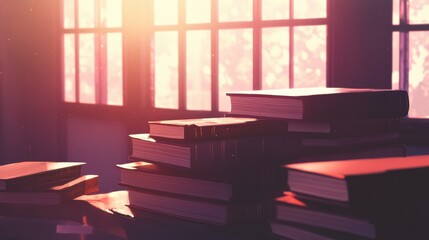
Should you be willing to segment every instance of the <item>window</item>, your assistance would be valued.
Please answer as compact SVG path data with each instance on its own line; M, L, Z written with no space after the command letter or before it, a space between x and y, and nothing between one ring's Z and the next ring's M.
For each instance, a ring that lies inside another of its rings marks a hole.
M429 118L429 108L426 107L429 100L429 18L426 16L429 11L429 0L393 0L393 17L392 21L393 25L393 61L392 84L393 88L407 90L410 98L410 106L409 117L414 118Z
M327 2L322 0L314 1L308 0L155 0L153 6L152 71L152 105L156 108L183 110L194 110L228 112L230 107L229 98L224 94L229 91L259 89L326 86L326 68Z
M123 88L124 83L123 78L122 37L122 0L62 0L63 18L62 38L63 40L63 99L65 102L78 103L112 105L123 105Z

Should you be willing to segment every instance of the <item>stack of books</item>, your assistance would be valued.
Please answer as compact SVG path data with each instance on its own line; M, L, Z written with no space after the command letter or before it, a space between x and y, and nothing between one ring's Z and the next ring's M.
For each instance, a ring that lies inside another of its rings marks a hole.
M86 163L80 162L62 162L40 161L25 161L1 165L0 168L0 204L17 204L40 205L59 205L82 195L97 192L99 188L97 175L81 175L81 168Z
M227 93L231 100L231 116L251 116L260 118L277 119L287 125L287 134L295 134L300 138L302 150L302 158L298 161L328 160L335 158L339 159L369 157L405 156L405 148L400 143L400 119L408 114L409 101L407 92L401 90L379 89L329 88L297 88L293 89L279 89L233 92Z
M129 163L117 165L121 172L121 185L125 186L129 192L130 208L134 210L137 216L145 211L201 222L224 226L251 225L262 225L272 219L273 199L280 197L289 189L286 180L288 175L284 164L317 160L318 161L344 157L348 159L370 157L404 156L406 150L399 144L399 128L400 118L408 114L408 96L405 91L391 90L334 88L311 88L309 89L292 89L262 90L227 93L231 98L231 110L226 117L190 119L174 119L149 122L149 133L130 134L132 149Z
M349 160L343 160L287 164L283 167L287 170L289 191L285 191L282 197L276 198L275 205L275 218L271 222L272 231L275 235L290 239L427 239L429 235L427 231L429 190L426 185L429 180L429 155L421 155L417 156L380 158Z
M187 119L156 121L149 122L149 133L131 134L132 151L130 162L118 165L121 175L120 184L126 187L129 192L130 207L135 210L149 211L189 220L223 226L236 226L256 223L262 219L266 219L271 212L271 208L266 204L272 202L273 198L281 195L286 183L285 175L281 166L296 153L298 141L295 136L279 134L279 129L285 126L278 126L270 121L253 118L229 117Z

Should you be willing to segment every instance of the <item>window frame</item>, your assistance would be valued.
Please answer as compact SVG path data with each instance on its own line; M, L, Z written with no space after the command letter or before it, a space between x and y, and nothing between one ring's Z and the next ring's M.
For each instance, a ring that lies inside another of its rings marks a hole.
M392 24L392 34L396 32L399 33L399 89L409 91L409 66L410 62L409 55L410 48L409 41L409 33L415 31L427 31L429 34L429 23L425 24L409 24L409 0L399 0L399 24ZM401 133L405 143L421 145L421 144L426 145L429 137L429 118L407 117L401 119Z
M67 28L64 27L64 0L62 0L60 4L58 4L60 8L60 23L61 61L61 100L64 105L68 105L66 109L72 109L71 105L79 105L79 108L86 109L96 106L102 109L119 108L126 105L126 82L124 74L125 74L124 47L124 24L123 9L121 13L122 19L122 26L118 27L111 27L103 26L100 20L101 16L101 11L103 0L94 0L94 27L79 27L79 0L73 0L74 6L73 10L74 18L73 27ZM122 89L122 104L108 104L107 61L108 50L107 46L107 37L109 33L117 33L121 34L122 42ZM79 56L80 51L79 40L82 34L94 34L94 87L95 91L94 93L95 103L85 103L79 102L80 98L80 87L81 80L79 75L80 71ZM75 71L74 75L74 101L66 101L65 90L65 54L64 43L66 34L74 36L74 67ZM125 1L121 0L122 4L123 6Z
M154 92L151 93L151 102L150 106L151 110L165 114L198 115L203 114L222 115L227 113L219 110L219 83L218 75L219 51L218 36L220 30L229 29L252 29L253 41L253 54L252 58L253 64L253 71L252 88L255 90L262 89L262 29L266 28L283 27L289 27L289 33L289 87L293 87L294 77L294 50L294 36L293 32L295 27L308 26L326 26L326 53L327 57L326 66L326 74L325 78L327 87L329 82L328 77L328 50L329 46L328 42L329 36L328 30L329 14L329 7L330 1L326 0L326 18L320 18L298 19L294 18L293 10L294 0L290 0L289 19L279 20L262 20L262 11L261 0L252 0L253 4L253 17L251 21L228 22L219 22L218 17L218 0L211 0L211 21L207 23L192 24L186 23L185 8L185 0L178 0L179 4L178 23L174 25L165 25L153 26L150 32L151 37L155 32L162 31L177 31L179 40L178 47L179 56L178 63L178 109L156 108L154 102ZM211 34L211 52L212 56L211 67L211 110L186 110L186 103L187 99L186 92L186 31L190 30L209 30Z

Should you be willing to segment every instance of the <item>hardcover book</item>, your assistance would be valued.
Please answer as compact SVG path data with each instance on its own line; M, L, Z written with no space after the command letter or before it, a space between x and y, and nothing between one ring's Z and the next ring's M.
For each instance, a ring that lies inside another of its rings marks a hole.
M283 128L286 132L287 123L278 121L257 119L256 118L234 117L216 117L212 118L180 119L149 121L149 133L151 137L159 137L175 139L179 139L187 141L193 141L221 139L232 138L279 134Z
M388 119L362 119L340 120L336 120L324 122L296 121L288 121L288 132L296 133L306 137L325 138L334 138L355 137L360 136L381 134L396 133L400 131L400 118L390 118Z
M291 191L352 204L361 205L373 204L377 205L403 202L412 199L427 199L429 192L425 185L429 180L429 155L415 155L417 156L376 158L314 162L288 164L284 166L287 170L288 178L288 184Z
M0 191L0 203L20 204L43 205L57 205L73 199L82 195L98 192L98 175L85 175L64 184L55 186L45 189L22 191Z
M222 226L238 226L258 221L271 217L272 211L268 203L264 202L253 201L236 203L210 200L198 198L187 197L170 194L147 191L142 191L134 189L129 189L129 197L130 207L170 216L188 220Z
M310 225L298 224L286 221L272 220L270 224L273 235L280 237L280 239L301 239L324 240L334 240L338 239L357 240L367 240L368 238L343 232L326 229L318 228Z
M305 231L309 230L314 234L319 231L318 237L327 233L332 237L338 235L336 239L350 239L348 238L338 238L339 236L347 234L355 238L372 239L414 239L410 236L416 236L417 231L422 232L425 220L426 218L422 212L427 213L428 208L417 204L403 205L401 207L391 208L388 205L381 208L355 208L346 204L336 203L306 196L298 195L298 196L291 192L285 192L283 197L276 198L275 202L275 211L276 231ZM283 229L284 225L290 225L288 227L299 226L298 229Z
M60 162L38 161L24 161L22 162L12 163L0 166L0 191L9 191L39 188L54 185L80 176L81 172L81 166L86 163L80 162Z
M407 92L402 90L380 89L335 88L294 88L292 89L278 89L231 92L226 94L230 96L231 106L231 114L247 116L276 118L293 120L324 121L351 119L384 118L399 118L407 115L409 108L409 100Z
M384 133L367 135L351 136L347 137L329 138L321 137L301 136L302 146L306 148L306 147L311 148L335 148L342 147L365 146L371 146L390 143L399 143L400 137L399 132L395 132L391 133Z
M190 142L161 140L152 138L147 134L131 134L132 152L131 159L138 161L140 160L188 169L201 172L223 172L228 171L235 167L240 167L244 166L251 167L260 166L261 163L266 164L275 164L287 162L290 158L295 157L298 152L299 144L299 139L295 136L285 136L281 135L275 136L263 136L244 138L217 140L212 141Z
M249 198L259 199L276 197L281 195L286 185L285 175L282 167L266 167L262 166L258 169L238 172L229 179L219 175L210 176L203 174L199 175L160 166L146 162L133 162L117 165L120 171L120 184L126 186L142 189L164 192L181 195L190 196L225 201L249 200Z

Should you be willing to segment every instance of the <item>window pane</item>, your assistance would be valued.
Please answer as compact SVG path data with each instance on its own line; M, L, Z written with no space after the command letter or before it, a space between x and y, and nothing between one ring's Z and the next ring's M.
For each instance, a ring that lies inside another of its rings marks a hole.
M266 28L262 30L262 79L263 77L262 86L263 89L281 88L289 88L289 58L290 54L289 49L289 27L280 27L278 28Z
M211 51L210 30L203 30L201 31L191 31L187 32L187 53L186 57L187 61L186 66L186 75L187 83L186 81L187 93L187 109L192 110L211 110Z
M410 57L409 84L410 104L409 117L429 117L429 108L426 106L429 101L429 40L427 32L410 32L409 38L410 42Z
M300 19L311 18L326 18L327 14L326 16L327 11L326 9L327 5L327 1L325 0L296 0L298 1L294 1L294 18Z
M154 74L155 96L155 107L178 109L178 36L177 32L156 32L154 38Z
M294 87L322 87L326 86L326 26L306 26L304 27L295 27L294 32Z
M63 0L63 27L66 28L74 28L75 18L74 10L75 12L74 0Z
M253 87L253 50L252 29L235 29L233 30L220 30L219 35L219 111L230 111L230 99L226 96L226 92L230 91L245 90L251 90Z
M178 24L178 0L155 0L154 3L154 24L157 25L171 25Z
M412 24L428 24L429 22L429 0L409 0L409 22Z
M211 4L210 0L186 0L186 22L189 23L209 23L211 18L210 8Z
M218 4L219 21L221 22L244 21L251 21L253 17L253 0L218 0Z
M262 0L262 20L274 20L285 19L289 19L289 11L290 1L288 0Z
M78 14L79 24L79 28L93 28L94 26L95 16L95 9L94 0L78 0Z
M107 36L107 89L108 93L107 100L107 104L112 105L123 105L123 73L122 50L122 33L108 33Z
M400 16L399 9L400 4L399 1L401 0L392 0L393 7L392 24L397 25L399 25L400 20Z
M94 38L94 34L81 34L79 37L79 80L80 78L79 85L79 102L84 103L96 103L95 90L95 57Z
M399 89L399 52L400 54L399 45L399 34L398 32L394 32L392 36L392 89Z
M102 9L102 18L101 22L105 22L104 26L110 28L117 27L121 27L122 25L122 0L103 0L107 3L105 9ZM102 20L105 19L105 21Z
M75 65L75 34L64 34L64 48L63 52L64 58L64 78L63 82L64 86L64 101L69 102L76 102L76 97L75 93L76 89L75 78L76 78Z

